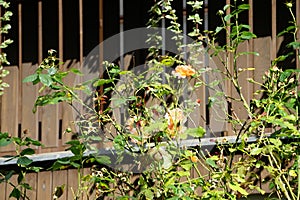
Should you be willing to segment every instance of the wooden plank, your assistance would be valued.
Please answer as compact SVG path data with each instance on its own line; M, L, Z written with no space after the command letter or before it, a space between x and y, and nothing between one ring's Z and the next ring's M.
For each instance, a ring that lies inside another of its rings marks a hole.
M59 124L58 113L58 105L48 105L44 107L43 107L40 109L42 114L42 126L41 141L45 146L46 147L58 147Z
M250 6L248 15L248 19L250 28L250 31L253 32L253 25L254 27L253 18L253 0L249 0L249 4ZM248 55L248 67L254 67L254 56L255 55L252 54ZM254 86L253 84L248 86L250 87L248 88L249 92L249 99L252 99L253 97ZM249 41L249 45L248 47L250 52L253 52L254 50L254 40L252 39L250 40ZM248 71L248 76L252 78L254 77L254 71Z
M75 195L78 189L78 174L76 169L69 169L67 173L68 174L67 189L67 199L74 199L74 195Z
M3 183L0 183L0 192L1 190L0 195L0 199L7 199L6 196L6 190L7 184L5 182L1 182Z
M96 193L95 189L94 191L90 191L91 187L91 185L85 185L89 188L88 189L87 193L84 193L82 199L85 200L96 199ZM83 171L84 176L90 175L91 173L91 168L84 168ZM91 192L91 194L89 193Z
M30 173L26 175L26 181L32 188L32 190L27 190L27 195L30 200L37 200L37 175L38 177L37 173Z
M17 66L21 66L22 64L22 47L23 49L22 44L22 3L19 2L18 5L18 47L19 59L19 63L18 61L19 65Z
M245 55L244 56L240 56L237 60L237 68L245 71L240 72L239 77L238 75L238 80L241 87L241 93L246 100L248 104L249 105L251 97L250 94L254 93L251 89L252 84L250 84L247 80L247 78L251 78L248 70L245 70L249 67L248 64L248 57L249 56ZM247 111L244 106L243 102L232 101L232 106L234 113L239 119L243 120L247 120L248 115ZM238 53L244 52L248 52L249 50L248 42L243 42L238 48ZM241 99L240 95L237 92L235 88L233 88L233 98Z
M8 67L6 68L10 73L7 77L3 78L3 82L9 83L10 87L6 89L3 96L2 95L1 114L1 132L7 132L12 136L17 137L18 135L18 111L19 89L19 71L17 66L12 66L14 67ZM13 145L8 145L10 146L0 147L0 151L4 152L5 151L11 151L15 150Z
M254 39L254 50L259 53L259 56L255 56L254 59L254 64L255 68L254 75L254 80L261 83L263 82L262 77L265 72L269 69L271 60L270 50L271 46L271 37L263 37L265 38L260 38ZM255 85L254 88L256 90L260 88L258 85Z
M48 171L42 171L44 172L39 172L38 176L37 191L37 198L38 200L43 199L52 199L52 172Z
M215 134L212 136L221 136L221 134L225 134L226 135L230 132L231 128L229 124L225 122L226 116L227 111L228 113L228 102L226 102L226 99L222 97L218 97L217 101L211 108L207 109L209 113L205 114L209 117L209 126L213 133ZM220 80L220 84L218 84L222 87L216 86L215 89L217 90L209 89L208 90L208 94L206 95L212 96L210 97L216 96L216 92L223 92L226 94L231 94L231 87L229 91L229 85L231 85L229 81L227 81L224 75L218 72L210 72L209 74L208 72L209 78L208 83L213 83L211 82ZM223 71L224 71L224 63L223 65L222 60L224 61L226 57L225 53L220 52L219 57L220 55L220 59L215 57L212 61L211 60L208 66L209 66L215 70L216 69ZM208 97L206 97L206 106L208 106Z
M63 4L62 0L58 0L58 17L59 23L58 27L59 43L59 50L58 48L59 57L62 61L64 60L63 57Z
M62 138L62 142L63 146L64 144L72 139L72 133L68 133L64 131L68 128L71 128L73 133L74 131L75 133L76 129L73 122L75 119L73 115L73 111L71 106L69 104L65 103L63 103L62 106L62 129L63 133ZM63 70L66 71L71 68L79 68L79 62L75 61L77 60L70 61L72 60L67 60L69 61L66 61L63 67ZM73 86L76 77L77 76L72 73L70 73L64 80L67 85Z
M272 16L272 30L271 37L272 35L271 50L271 59L269 60L274 60L276 58L277 50L276 52L277 34L277 19L276 14L277 10L276 5L276 0L272 0L272 6L271 10Z
M5 190L6 195L6 199L11 199L9 198L11 191L12 193L12 191L14 187L8 183L6 185L6 192ZM13 175L10 179L9 181L14 185L17 186L17 175Z
M21 113L22 113L21 120L21 124L22 130L20 131L25 131L26 129L28 134L27 136L34 139L38 140L38 117L37 113L33 113L32 110L34 103L37 98L38 94L38 90L37 85L33 85L32 83L23 83L22 86L21 93L22 97L21 106L22 104ZM22 65L21 72L21 80L30 75L33 74L37 67L35 64L33 67L31 63L26 63Z
M42 1L38 1L38 63L41 63L43 59L43 39L42 28L43 30L42 23Z
M66 188L67 182L67 170L62 170L64 171L53 171L52 177L53 181L53 183L52 190L54 194L54 192L56 187L60 187L64 185L65 185L64 191L62 195L59 199L60 200L67 200L67 193L66 189L68 188Z
M83 62L83 0L79 0L79 43L80 47L79 45L80 53L80 64L84 63Z

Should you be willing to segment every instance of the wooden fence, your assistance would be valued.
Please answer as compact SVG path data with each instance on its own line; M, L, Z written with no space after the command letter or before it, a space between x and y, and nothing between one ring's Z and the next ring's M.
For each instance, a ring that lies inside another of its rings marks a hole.
M28 184L34 189L28 190L27 195L30 200L38 200L45 199L49 200L53 199L53 194L56 187L64 185L65 186L65 190L63 194L58 200L69 200L74 199L73 191L76 192L78 188L77 182L78 174L76 169L68 169L70 170L54 171L45 171L37 173L30 173L26 175L26 179ZM3 200L9 199L9 195L13 188L11 185L3 183L4 184L0 184L0 199ZM17 176L13 175L11 179L12 183L15 184L17 183ZM83 169L83 174L86 175L91 173L89 168ZM95 193L96 192L92 193L89 199L95 199ZM84 194L80 200L89 200Z
M37 153L42 153L63 151L66 147L64 144L71 139L71 136L63 131L70 125L73 120L72 111L68 105L63 103L61 104L48 106L41 108L34 114L32 110L35 101L38 96L39 85L33 85L30 83L21 83L25 77L34 72L37 66L30 63L25 63L20 66L16 66L6 67L11 73L3 80L11 86L5 92L1 99L1 132L7 132L13 136L22 136L25 132L30 137L41 141L45 146L36 149ZM239 51L248 51L250 47L260 54L259 56L248 55L239 59L238 66L242 68L255 67L255 71L247 71L239 77L242 84L242 91L248 101L253 98L253 91L258 88L247 82L246 78L251 77L261 82L261 77L270 65L272 57L272 40L270 36L263 38L259 38L243 44ZM66 192L62 199L71 199L72 193L71 187L75 186L77 174L76 170L68 169L70 170L56 171L52 172L46 171L38 173L28 174L28 180L34 189L29 193L30 199L50 199L55 187L59 185L66 184ZM5 191L0 193L0 199L7 199L12 187L7 184L0 184L0 191ZM62 68L66 70L73 67L78 68L80 65L77 60L67 60ZM246 115L242 111L242 105L233 102L232 109L241 116ZM13 146L0 147L0 155L5 155L13 152ZM230 84L225 84L225 92L235 95L234 90L230 89ZM207 116L207 110L204 105L199 111L199 115L203 116ZM206 99L205 87L198 92L202 99ZM72 75L65 80L68 84L72 84L76 77ZM280 49L283 38L278 38L276 50ZM210 113L211 122L210 126L214 126L214 112ZM224 132L230 134L230 126L225 126ZM219 68L220 64L215 60L215 63ZM83 172L90 173L88 168ZM14 176L13 180L17 179ZM201 123L205 125L203 121Z
M34 72L37 66L30 63L23 63L20 67L16 66L6 67L11 73L4 79L10 86L2 97L1 106L1 132L7 132L13 136L21 136L25 133L32 138L40 141L46 146L37 149L37 153L41 153L63 151L65 147L65 143L70 140L71 134L66 133L65 130L72 125L73 115L71 107L64 103L38 108L37 113L32 112L33 105L38 96L39 85L32 85L32 83L22 83L23 79ZM242 57L238 60L238 66L244 68L255 67L255 71L246 71L239 76L241 82L243 95L249 102L253 97L253 91L259 88L246 80L251 77L257 81L262 82L261 77L270 65L272 56L272 39L269 37L253 39L253 49L261 55L257 56L250 55ZM230 127L226 125L222 130L218 128L219 124L215 120L217 113L206 109L206 104L207 94L204 87L197 94L203 102L200 110L195 117L203 127L207 125L203 120L199 119L199 116L211 118L208 125L212 128L225 133L230 132ZM237 113L242 117L247 117L241 104L233 102L232 107L233 111ZM81 65L75 60L67 60L63 66L64 71L70 68L77 68ZM225 92L230 95L234 96L236 95L229 83L225 83ZM14 150L12 146L0 147L0 155ZM71 74L65 80L67 84L72 85L75 79L75 75ZM250 43L243 43L238 51L249 51ZM284 38L279 38L277 41L277 49L279 49ZM218 67L222 66L216 59L214 63Z
M37 149L37 153L59 151L64 150L64 146L65 142L69 141L72 136L68 134L65 134L64 130L71 126L71 122L73 121L72 111L69 105L64 103L57 105L50 105L45 107L39 108L37 112L33 113L32 111L34 103L38 96L38 92L40 85L34 85L31 83L22 83L22 80L27 76L31 74L36 70L37 66L30 63L23 63L20 67L16 66L7 67L10 73L3 81L7 82L10 86L2 97L1 108L1 132L7 132L13 136L22 136L26 133L28 137L41 141L46 147ZM73 68L78 68L79 64L76 60L67 60L64 65L64 69ZM71 74L65 80L67 84L73 84L76 76ZM6 153L14 150L12 145L7 147L2 147L0 151Z

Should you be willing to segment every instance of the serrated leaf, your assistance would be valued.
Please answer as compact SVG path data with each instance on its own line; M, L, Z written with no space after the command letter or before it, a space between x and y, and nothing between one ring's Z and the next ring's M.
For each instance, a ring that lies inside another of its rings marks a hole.
M23 156L21 158L20 156L17 160L17 164L26 166L30 165L33 161L34 160L27 158L29 157Z
M39 74L39 78L41 82L45 85L49 87L53 82L52 79L49 74Z
M26 77L23 79L23 83L28 82L33 82L37 80L38 78L38 74L35 73L35 74L30 75Z
M25 141L28 142L33 145L38 146L42 146L41 142L38 141L28 137L27 138L26 136Z
M34 149L30 148L25 148L27 149L22 150L20 154L22 156L27 155L31 155L35 153Z

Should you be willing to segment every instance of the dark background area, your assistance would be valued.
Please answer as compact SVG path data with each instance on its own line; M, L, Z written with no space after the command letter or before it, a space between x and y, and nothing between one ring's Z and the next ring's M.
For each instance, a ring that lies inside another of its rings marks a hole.
M12 28L6 38L14 39L14 43L9 46L6 50L11 65L18 65L18 2L22 3L22 62L27 62L38 63L38 0L12 0L10 9L14 14L10 22ZM63 0L63 29L64 35L63 39L64 53L64 60L71 59L79 59L79 5L77 1L73 0ZM95 46L99 45L99 0L83 1L83 52L85 57ZM42 20L43 24L43 58L47 55L48 49L58 49L58 8L57 1L51 0L42 0L43 10L42 8L43 16ZM124 0L124 30L127 30L140 27L145 27L149 17L148 11L151 7L153 1L147 0ZM271 0L259 0L253 1L254 23L253 31L259 37L271 36ZM103 23L104 27L104 40L114 35L119 33L120 28L119 23L119 0L104 1L103 15L104 19ZM220 18L216 13L225 6L225 1L215 0L208 0L208 29L213 30L218 26L222 24ZM277 1L277 34L289 25L287 24L291 19L290 13L284 4L285 0ZM179 21L182 25L182 1L174 0L173 5L179 18ZM142 63L146 55L146 49L134 54L138 64ZM225 45L225 33L218 35L218 42ZM242 23L247 23L248 19L247 12L239 17ZM192 25L189 21L187 24L188 31L192 31ZM191 13L191 7L187 5L187 13ZM205 18L203 9L200 14L201 18ZM114 48L119 51L119 43ZM291 40L287 37L285 43ZM284 54L284 47L280 52ZM204 25L199 29L204 30ZM240 3L247 3L246 0Z

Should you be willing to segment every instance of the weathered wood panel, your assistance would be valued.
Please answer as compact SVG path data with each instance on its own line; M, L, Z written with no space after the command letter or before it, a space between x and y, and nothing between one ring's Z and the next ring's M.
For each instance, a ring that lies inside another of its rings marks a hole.
M67 200L67 194L66 190L67 180L68 175L66 170L62 170L64 171L53 171L52 174L53 183L52 188L53 193L55 192L55 188L58 187L62 187L64 184L64 189L65 189L62 195L59 199L60 200Z
M52 182L52 172L50 171L47 171L43 172L39 172L37 183L37 199L52 199L52 187L53 189Z
M27 136L33 139L38 139L38 115L32 111L34 104L34 103L37 98L38 94L38 90L37 85L33 85L32 83L23 83L21 89L22 87L21 98L21 131L27 132ZM21 80L22 80L26 77L34 73L37 67L36 65L32 65L31 63L26 63L22 65L21 70Z
M26 175L26 181L32 188L32 190L27 190L27 195L30 200L37 200L37 182L38 178L37 180L38 174L36 173L30 173Z
M72 136L72 133L68 133L64 131L68 128L71 128L73 133L74 132L76 131L73 121L74 121L73 111L72 108L69 104L65 103L63 103L62 106L62 133L63 131L62 138L62 145L65 145L66 142L71 140ZM72 68L79 68L79 63L75 60L68 60L70 61L66 61L63 67L63 70L66 71L71 69ZM75 82L75 75L72 73L70 73L64 80L67 85L69 86L73 86Z
M10 87L6 89L3 96L2 95L1 112L1 132L7 132L12 136L18 136L18 130L19 114L18 110L19 90L19 86L18 88L19 80L19 72L18 67L14 66L13 67L9 67L5 68L10 72L10 74L2 80L10 85ZM5 147L0 147L1 152L9 151L13 151L14 149L14 145L10 145Z

